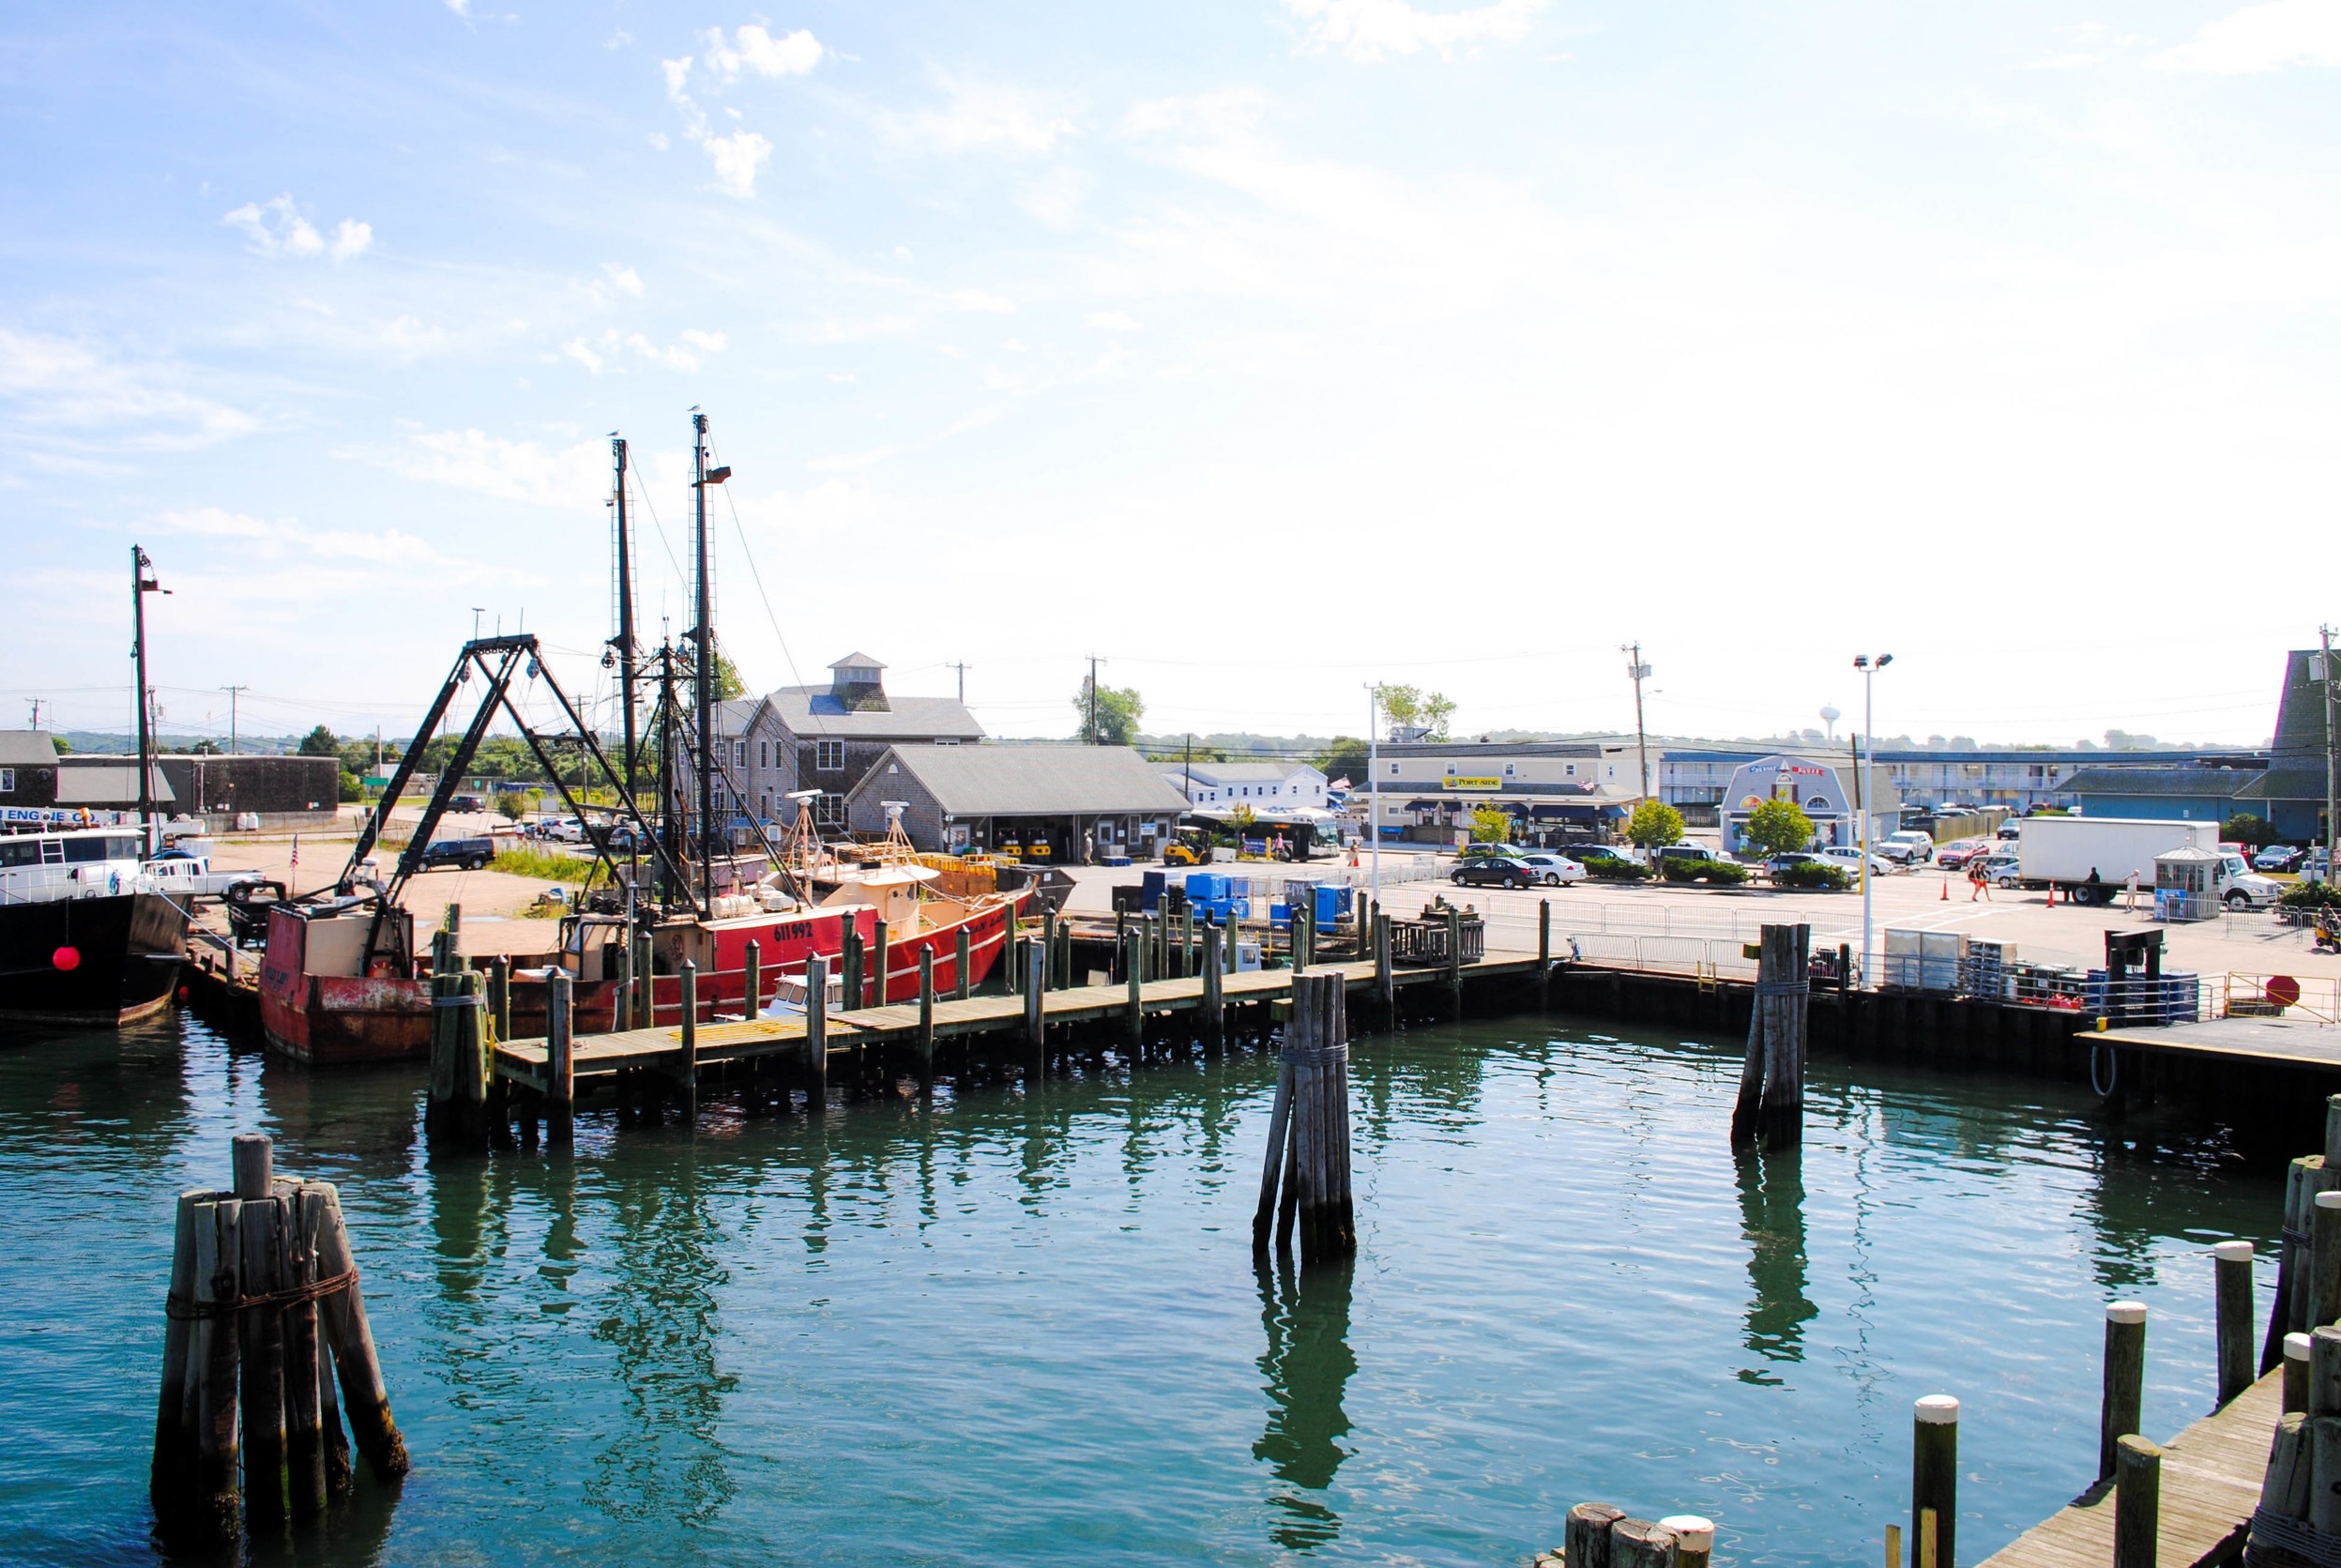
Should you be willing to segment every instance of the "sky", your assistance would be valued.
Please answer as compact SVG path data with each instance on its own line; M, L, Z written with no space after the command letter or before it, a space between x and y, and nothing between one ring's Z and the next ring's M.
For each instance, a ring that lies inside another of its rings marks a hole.
M1207 0L1176 7L807 3L778 9L448 0L216 6L22 2L0 18L0 723L122 730L132 718L128 557L143 544L171 596L149 599L152 676L171 731L247 730L410 728L473 629L539 632L555 676L608 710L611 432L632 450L646 638L687 625L692 408L735 477L709 494L718 637L753 688L818 681L848 651L875 655L898 693L965 694L995 735L1069 735L1086 662L1144 696L1148 732L1361 733L1372 682L1411 682L1454 698L1456 732L1632 728L1626 643L1643 649L1649 728L1678 735L1770 735L1862 711L1856 653L1895 655L1873 690L1877 732L2066 743L2113 728L2235 745L2267 742L2287 650L2333 617L2333 497L2341 423L2341 0L1878 5Z

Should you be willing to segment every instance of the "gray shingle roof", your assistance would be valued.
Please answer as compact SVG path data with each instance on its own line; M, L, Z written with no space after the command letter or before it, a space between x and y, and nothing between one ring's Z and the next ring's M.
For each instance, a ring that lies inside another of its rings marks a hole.
M833 671L843 668L867 668L882 670L888 667L880 661L872 656L858 652L849 654L828 666Z
M798 738L924 739L936 738L973 740L985 734L971 713L954 698L891 697L887 710L849 709L835 697L829 687L791 687L775 690L764 700L783 726Z
M1188 808L1182 794L1163 780L1158 767L1133 749L1077 744L988 744L968 746L897 746L889 757L933 797L943 811L958 816L1051 815L1134 813L1177 815ZM882 763L856 788L856 797L891 798L904 782Z
M2136 796L2179 796L2221 799L2233 797L2259 779L2257 772L2220 768L2086 768L2075 772L2059 787L2080 795Z
M19 767L53 765L58 759L53 741L49 732L34 730L0 730L0 766Z
M58 806L136 807L138 769L134 761L113 765L70 767L59 769L55 799ZM151 796L160 804L175 803L176 798L159 765L150 768Z

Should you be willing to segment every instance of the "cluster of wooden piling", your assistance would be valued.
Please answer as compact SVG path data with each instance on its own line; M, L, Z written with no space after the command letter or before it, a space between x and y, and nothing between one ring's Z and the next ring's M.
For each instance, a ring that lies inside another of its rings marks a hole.
M1345 986L1340 973L1295 975L1254 1228L1254 1256L1266 1256L1272 1238L1278 1252L1290 1251L1297 1229L1303 1263L1353 1256L1357 1249L1350 1163Z
M1700 1515L1678 1515L1656 1520L1630 1516L1625 1511L1605 1503L1581 1503L1571 1509L1566 1520L1563 1547L1539 1555L1536 1568L1707 1568L1710 1560L1715 1530L1712 1522Z
M275 1179L269 1139L249 1134L234 1139L232 1190L184 1192L178 1200L150 1488L157 1523L166 1542L197 1547L235 1539L244 1527L319 1515L351 1484L351 1439L379 1480L405 1474L409 1459L388 1405L335 1186Z
M2282 1359L2285 1335L2341 1318L2341 1094L2328 1098L2323 1153L2293 1159L2288 1169L2284 1205L2283 1239L2274 1300L2262 1346L2260 1371L2272 1371Z

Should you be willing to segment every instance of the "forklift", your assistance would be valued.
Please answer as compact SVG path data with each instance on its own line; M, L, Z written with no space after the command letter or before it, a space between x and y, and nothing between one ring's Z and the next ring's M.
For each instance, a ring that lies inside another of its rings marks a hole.
M1194 866L1209 863L1211 857L1211 834L1209 829L1196 826L1180 826L1175 830L1174 836L1165 844L1162 852L1162 862L1167 867Z

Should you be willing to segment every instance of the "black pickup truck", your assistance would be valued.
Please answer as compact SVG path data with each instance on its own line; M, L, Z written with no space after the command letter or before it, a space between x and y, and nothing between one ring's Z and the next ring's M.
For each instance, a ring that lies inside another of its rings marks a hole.
M483 869L493 859L495 852L493 841L486 837L441 839L432 842L425 847L420 869L427 870L451 866L473 871Z

